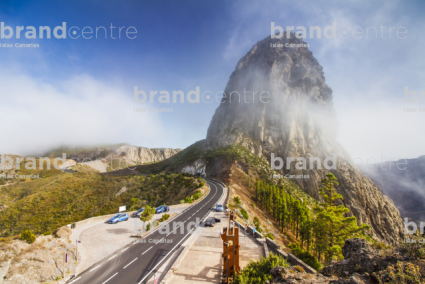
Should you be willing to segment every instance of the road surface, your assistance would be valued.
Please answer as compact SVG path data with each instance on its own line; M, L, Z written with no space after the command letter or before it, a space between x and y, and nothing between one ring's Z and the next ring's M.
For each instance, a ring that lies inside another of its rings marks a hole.
M199 224L195 224L197 219L202 221L214 207L224 192L223 186L219 183L211 180L207 180L210 190L209 194L202 200L182 213L170 222L169 231L159 229L142 239L135 239L135 242L123 248L114 254L97 263L76 277L75 277L67 283L80 284L137 284L146 283L152 275L161 265L188 237L193 232Z

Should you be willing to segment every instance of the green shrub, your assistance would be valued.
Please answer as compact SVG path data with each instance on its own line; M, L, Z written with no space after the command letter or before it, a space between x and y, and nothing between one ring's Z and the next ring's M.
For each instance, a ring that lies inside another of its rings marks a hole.
M299 265L295 265L293 268L299 272L301 273L305 272L305 271L303 267Z
M23 240L27 242L28 244L32 244L36 239L36 237L30 230L26 230L21 233L21 240Z
M236 196L235 195L234 200L238 205L239 203L240 205L241 201L240 197Z
M149 231L151 227L151 225L149 222L146 227L146 231Z
M311 267L318 271L321 269L322 265L314 255L300 247L300 245L296 243L293 243L288 246L292 251L293 254Z
M193 201L190 197L186 197L185 199L185 203L189 203L189 204L193 202Z
M270 274L270 270L276 266L289 267L286 260L282 257L270 253L270 256L266 258L262 258L262 259L256 262L251 261L236 277L234 284L246 284L250 283L255 284L263 284L268 280L272 280L272 276Z
M240 211L244 218L244 219L248 220L249 218L249 216L247 212L244 208L243 208L242 207Z
M160 222L162 222L168 220L170 216L169 214L163 214L160 220Z
M146 204L145 209L141 215L141 221L145 222L151 220L153 216L155 213L155 208L151 207L148 204L147 206Z
M274 240L274 237L271 232L269 232L263 236L270 238L272 240Z

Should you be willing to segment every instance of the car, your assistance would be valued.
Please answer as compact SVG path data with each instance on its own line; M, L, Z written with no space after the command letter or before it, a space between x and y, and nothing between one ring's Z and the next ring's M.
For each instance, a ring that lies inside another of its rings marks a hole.
M157 206L155 213L157 214L165 212L168 212L169 211L169 207L165 205L163 205L158 207Z
M208 227L214 227L215 223L215 218L208 218L205 222L205 226Z
M216 211L219 212L223 212L224 210L224 208L222 204L217 204L216 207Z
M121 213L123 214L118 214L108 220L108 223L113 224L115 224L122 221L126 221L130 218L129 217L127 213Z
M145 208L141 208L143 209L140 209L134 213L133 212L132 217L135 217L140 218L142 213L144 212Z

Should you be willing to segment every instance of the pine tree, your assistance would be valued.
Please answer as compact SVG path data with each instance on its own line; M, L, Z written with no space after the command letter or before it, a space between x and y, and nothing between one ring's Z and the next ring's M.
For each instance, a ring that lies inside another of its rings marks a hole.
M338 185L336 177L331 173L327 173L325 179L322 180L324 187L319 189L321 195L325 201L315 208L317 215L314 225L316 248L318 252L319 256L324 252L325 260L328 264L333 258L342 259L341 248L346 239L361 236L365 230L370 229L369 225L363 224L360 226L357 225L357 221L355 217L344 217L349 211L349 209L342 205L336 205L336 201L343 197L335 191L334 185Z

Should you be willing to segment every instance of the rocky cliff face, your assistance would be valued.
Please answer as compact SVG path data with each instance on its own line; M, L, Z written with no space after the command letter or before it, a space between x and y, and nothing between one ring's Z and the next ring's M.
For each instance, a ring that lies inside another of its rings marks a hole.
M125 145L119 147L112 150L119 156L125 157L130 160L136 162L144 163L160 161L169 158L183 150L182 149L162 148L151 148L153 149L143 147L129 146Z
M131 163L147 163L161 161L171 157L183 150L182 149L162 148L152 148L140 147L129 145L121 144L117 145L98 147L75 149L69 149L57 150L52 154L47 154L46 156L54 157L63 155L61 153L66 153L68 159L73 159L79 162L85 162L104 159L108 162L112 159L122 159Z
M332 89L326 84L322 68L302 40L295 38L293 33L288 40L285 35L280 39L273 39L269 37L257 43L238 63L225 89L225 96L215 113L207 133L207 138L204 144L204 149L214 149L233 144L243 145L259 156L265 156L270 163L272 156L282 158L284 163L281 173L304 177L292 180L313 197L319 197L318 190L326 173L330 171L335 174L339 181L338 191L343 195L345 204L357 218L359 222L369 224L375 238L392 243L398 240L403 235L403 226L399 212L391 200L382 194L381 190L352 163L352 159L337 141L338 126L332 101ZM307 161L293 162L287 163L287 157L296 159L303 158ZM319 163L309 163L310 158L318 159ZM325 162L328 157L334 162L327 162L325 167ZM292 43L302 47L290 47ZM273 44L282 45L274 48Z

